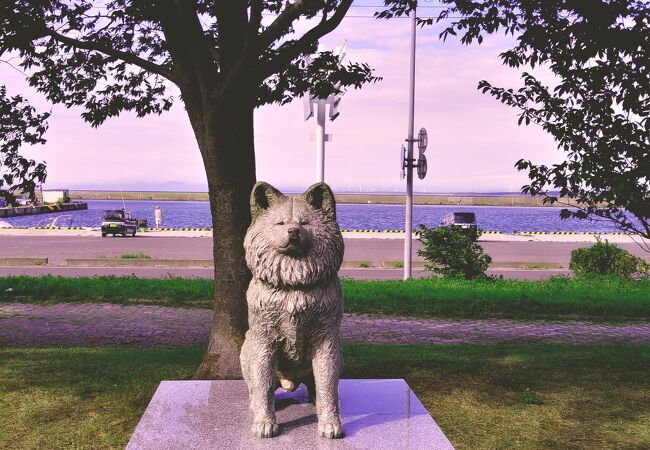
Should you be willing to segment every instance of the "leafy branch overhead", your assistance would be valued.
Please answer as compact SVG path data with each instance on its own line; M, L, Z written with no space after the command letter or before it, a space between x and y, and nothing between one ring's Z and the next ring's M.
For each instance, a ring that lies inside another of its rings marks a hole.
M42 137L47 129L47 120L49 113L38 114L21 96L8 97L5 86L0 86L0 197L10 204L14 204L16 200L16 195L27 193L31 195L31 200L35 199L34 194L36 186L44 182L46 175L45 165L20 155L19 150L22 144L33 145L44 144L46 140Z
M488 0L480 2L441 0L451 6L438 19L459 16L464 18L452 22L440 35L445 39L452 35L460 35L463 43L482 42L483 35L502 31L516 37L518 45L500 55L503 63L514 68L525 69L522 75L523 86L518 89L496 87L484 80L479 83L479 89L506 104L520 109L519 123L540 125L553 136L559 148L566 153L566 161L551 166L539 165L527 160L517 161L516 168L529 171L530 184L522 188L524 193L544 196L546 202L555 203L562 197L568 197L578 202L582 208L562 210L563 217L600 218L611 220L622 230L650 238L650 27L650 3L643 1L616 0L582 1L550 0L540 1L518 0ZM539 66L545 66L554 76L551 86L540 80L530 72Z
M174 102L169 83L177 84L186 102L206 96L224 96L233 85L245 80L250 83L251 101L256 106L271 103L285 103L313 88L323 97L347 88L378 80L368 65L352 63L341 66L329 52L312 59L306 58L317 51L318 40L339 25L353 0L302 0L291 3L278 1L223 2L192 0L135 1L115 0L107 2L58 0L49 2L18 1L1 3L0 16L4 17L0 37L0 53L17 52L21 59L21 68L30 73L29 82L54 103L84 107L84 120L96 126L124 111L134 111L139 117L168 110ZM309 18L316 23L302 35L295 32L295 24Z
M481 43L486 35L502 32L515 38L516 45L500 55L504 65L523 70L523 86L518 89L496 87L484 79L477 87L505 104L520 109L519 124L538 124L553 136L561 150L566 153L566 161L549 167L524 160L516 162L517 169L529 171L530 184L522 188L524 193L543 196L546 202L557 203L561 197L569 197L582 206L577 209L563 209L562 217L609 219L621 230L650 238L650 42L650 3L644 0L481 0L439 0L447 6L435 19L417 19L421 27L442 21L447 25L439 35L443 40L457 35L464 44ZM389 0L385 10L377 14L380 19L407 15L418 2L414 0ZM530 73L541 65L555 76L550 87Z

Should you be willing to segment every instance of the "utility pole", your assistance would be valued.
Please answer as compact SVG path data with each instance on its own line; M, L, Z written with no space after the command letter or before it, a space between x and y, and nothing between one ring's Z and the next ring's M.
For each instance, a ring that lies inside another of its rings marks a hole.
M411 37L410 60L409 97L409 116L407 146L407 163L411 166L413 159L414 110L415 104L415 67L416 45L416 9L411 10ZM404 280L409 279L412 275L412 218L413 196L413 170L409 166L406 176L406 208L404 258Z
M404 280L411 278L412 274L412 240L413 226L412 221L413 199L413 169L417 168L418 176L421 180L426 176L427 168L426 158L424 154L428 141L426 129L421 128L417 138L414 138L415 81L416 32L416 9L413 9L410 14L411 18L410 74L409 85L409 114L407 140L407 148L401 150L401 177L404 178L404 172L406 172L406 197L404 259ZM414 150L414 142L418 142L419 156L417 162L413 156Z

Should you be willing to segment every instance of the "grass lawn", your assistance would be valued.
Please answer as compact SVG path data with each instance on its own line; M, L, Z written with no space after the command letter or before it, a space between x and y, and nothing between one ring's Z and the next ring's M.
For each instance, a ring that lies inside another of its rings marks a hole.
M440 279L414 279L406 281L392 281L342 280L347 312L421 317L478 318L495 317L521 319L548 318L581 318L599 320L642 320L650 318L650 280L630 281L611 279L588 279L558 277L539 281L501 280L475 281ZM0 302L78 302L145 303L172 306L210 308L213 286L212 280L178 278L146 279L131 277L106 277L80 278L18 276L14 277L0 277Z
M458 449L565 449L569 448L602 449L617 448L650 449L650 346L520 344L485 346L404 346L348 345L344 348L346 378L405 378ZM123 448L160 380L189 378L200 361L204 349L81 349L0 349L0 449Z

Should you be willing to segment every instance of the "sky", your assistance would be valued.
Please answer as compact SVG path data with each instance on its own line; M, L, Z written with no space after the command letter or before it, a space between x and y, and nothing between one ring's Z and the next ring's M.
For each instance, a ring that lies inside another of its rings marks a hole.
M519 71L502 66L498 54L514 45L511 37L491 36L480 45L464 46L454 39L443 42L438 39L440 25L417 30L415 131L424 126L430 139L427 150L428 174L424 180L415 179L415 193L474 192L516 192L527 182L527 175L514 169L514 163L521 158L547 164L561 162L562 156L552 138L538 126L517 126L517 111L476 90L478 80L485 79L500 87L517 87L521 85ZM78 189L207 191L207 183L199 152L181 102L177 101L170 112L140 119L131 114L123 114L94 129L80 118L81 110L52 105L25 83L21 74L5 64L0 64L0 84L6 84L10 95L23 94L40 110L52 110L46 145L24 150L27 155L48 163L48 177L43 189ZM338 29L321 40L321 48L333 49L347 39L347 61L367 62L383 80L358 90L350 90L342 98L339 117L325 126L332 139L326 144L325 179L337 192L405 192L405 181L399 178L400 149L408 133L408 93L410 26L409 19L376 20L371 18L372 8L353 7ZM315 181L315 119L304 121L302 98L283 106L269 105L259 108L255 115L255 136L257 177L287 191L301 192ZM433 8L420 8L419 16L433 15ZM357 5L381 3L368 1Z

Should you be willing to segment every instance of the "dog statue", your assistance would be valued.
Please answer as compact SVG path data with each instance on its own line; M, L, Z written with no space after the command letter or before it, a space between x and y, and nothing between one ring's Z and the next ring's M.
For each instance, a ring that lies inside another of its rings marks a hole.
M244 245L247 263L253 277L247 292L249 326L240 356L243 375L248 387L250 406L253 416L252 433L257 436L266 438L276 436L279 430L276 420L274 391L279 384L284 390L293 391L302 383L306 385L311 400L316 402L319 435L330 439L344 437L339 410L338 385L341 367L340 330L343 308L343 294L337 273L342 263L344 247L342 236L337 223L334 195L328 185L321 183L314 184L302 196L286 196L267 183L259 182L254 186L251 196L252 223L246 234Z

